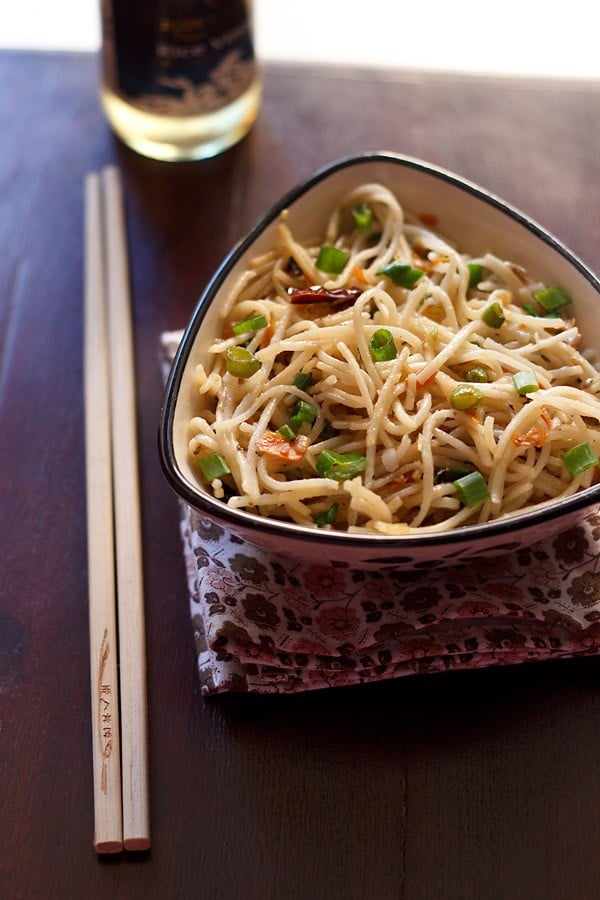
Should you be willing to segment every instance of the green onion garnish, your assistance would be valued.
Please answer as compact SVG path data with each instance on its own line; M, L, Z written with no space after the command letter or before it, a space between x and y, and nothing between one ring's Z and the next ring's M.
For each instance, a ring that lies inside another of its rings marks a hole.
M453 482L457 493L464 506L473 507L490 498L490 496L486 482L480 472L473 471L457 479Z
M571 448L562 454L561 458L570 475L574 476L584 471L597 465L599 461L591 446L587 441L583 443Z
M483 274L483 266L478 263L469 263L468 265L469 277L468 286L470 289L476 287L478 283L482 280Z
M236 335L252 332L265 328L268 324L266 317L262 314L258 314L247 318L238 322L232 326L232 332Z
M296 434L288 424L284 424L279 428L277 429L277 433L289 440L293 440L296 438Z
M328 245L323 245L320 249L316 262L316 267L321 271L333 274L340 274L343 270L347 261L349 254L341 249Z
M333 503L327 510L317 513L313 517L313 521L319 526L329 525L333 523L339 507L339 503Z
M540 386L535 372L528 370L518 372L513 375L513 381L516 391L521 396L540 390Z
M313 423L317 415L317 411L315 407L308 403L302 400L299 400L290 419L290 425L297 429L303 423Z
M524 303L522 308L528 315L536 317L553 318L563 318L560 312L554 310L546 312L543 314L538 312L532 305L528 303Z
M460 410L469 410L475 408L479 403L483 397L482 391L471 385L464 384L456 387L450 397L450 403L453 409Z
M294 385L301 390L305 391L312 386L313 382L313 376L309 373L304 373L298 372L294 377Z
M210 482L231 472L226 462L219 453L214 453L198 460L197 463L205 479Z
M323 450L320 454L316 461L316 468L319 475L337 480L344 480L353 477L363 471L366 466L367 461L365 457L354 453L340 454L332 450Z
M497 329L501 327L505 320L505 318L501 304L498 301L494 302L484 309L481 317L484 323L490 327Z
M397 358L397 349L391 332L387 329L382 328L376 330L372 336L369 344L371 353L375 361L385 361Z
M485 383L489 382L489 375L487 370L482 366L477 365L467 370L464 375L465 381L470 382Z
M550 311L556 310L571 303L573 298L564 289L559 286L552 286L534 293L535 298L545 310Z
M392 262L387 265L383 268L377 271L378 275L383 274L390 278L395 285L407 288L412 288L421 277L425 274L423 270L413 267L409 264L404 263Z
M365 230L371 228L373 216L371 208L365 203L360 203L352 206L352 214L355 226L359 229Z
M228 372L233 375L240 378L249 378L257 372L261 364L258 358L252 353L245 348L238 346L232 346L227 349L226 356L226 367Z
M522 308L528 315L536 317L539 317L539 314L532 305L528 303L524 303Z

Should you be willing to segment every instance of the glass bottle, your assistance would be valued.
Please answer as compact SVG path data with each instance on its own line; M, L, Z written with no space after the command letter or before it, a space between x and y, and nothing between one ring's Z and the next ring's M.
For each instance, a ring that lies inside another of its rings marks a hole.
M104 111L115 133L128 145L142 155L168 161L201 159L216 155L237 142L248 132L257 117L261 101L262 81L254 53L251 0L102 0L102 75L101 100Z

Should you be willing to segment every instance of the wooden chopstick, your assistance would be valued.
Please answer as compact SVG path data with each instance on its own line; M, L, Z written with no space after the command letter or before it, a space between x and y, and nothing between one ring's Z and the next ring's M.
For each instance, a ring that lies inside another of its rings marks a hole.
M103 249L89 252L91 261L97 257L103 261L103 274L98 275L95 263L90 263L86 286L92 296L102 295L102 316L107 324L104 330L107 362L110 404L110 415L104 425L111 438L112 483L111 487L114 524L114 569L112 574L118 615L119 692L120 720L115 715L113 724L121 753L122 847L128 850L147 850L150 846L147 697L141 523L137 452L134 360L126 234L121 184L116 166L108 166L98 175L88 176L99 196L101 229L89 240ZM116 802L105 811L102 781L95 777L96 848L99 853L118 851L119 820ZM92 592L93 568L90 572L90 624L97 642L97 623L91 597L97 595L98 587ZM86 340L86 371L89 357L97 351L92 333L89 348ZM101 703L96 690L92 695L93 714L98 716ZM95 418L94 406L87 410L88 394L86 387L86 418ZM91 452L86 455L88 470L94 470L94 458ZM97 555L90 533L88 557ZM91 652L93 665L97 666L97 651L95 644ZM103 290L91 286L92 274ZM92 667L92 682L98 671ZM88 483L96 477L90 471ZM115 731L120 721L120 735Z
M145 633L137 443L134 360L126 234L121 185L117 169L112 165L103 170L108 323L110 358L114 496L120 679L123 822L123 841L125 849L144 850L150 846L147 730Z
M98 853L116 853L122 849L122 813L120 759L119 694L117 664L118 645L115 602L113 508L108 356L106 330L104 259L102 240L102 218L100 180L98 174L90 173L85 178L85 303L84 326L84 370L89 607L90 655L95 823L94 843Z

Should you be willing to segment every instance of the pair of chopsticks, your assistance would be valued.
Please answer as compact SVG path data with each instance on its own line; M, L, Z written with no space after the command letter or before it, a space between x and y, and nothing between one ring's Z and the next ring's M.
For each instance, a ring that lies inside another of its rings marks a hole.
M145 643L140 507L137 455L134 361L126 235L122 191L118 170L113 165L86 175L84 185L85 205L84 228L85 262L84 374L90 654L95 833L94 844L98 854L149 849L150 837Z

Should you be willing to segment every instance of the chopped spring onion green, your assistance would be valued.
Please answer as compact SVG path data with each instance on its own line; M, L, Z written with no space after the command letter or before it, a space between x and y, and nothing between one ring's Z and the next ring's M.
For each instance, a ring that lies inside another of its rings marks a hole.
M329 525L333 523L339 507L339 503L333 503L327 510L317 513L313 517L313 521L319 526Z
M473 471L457 479L453 482L457 493L464 506L473 507L486 500L490 497L486 482L480 472Z
M317 414L316 408L310 404L302 400L299 400L290 419L290 425L297 429L303 423L312 423L315 421Z
M365 230L371 227L373 218L372 211L368 204L364 203L360 203L352 206L352 215L354 220L355 226L359 229Z
M513 375L513 382L517 393L521 396L537 391L540 389L539 383L535 372L528 370L518 372Z
M489 375L487 370L483 366L477 365L467 370L464 375L465 381L470 382L485 383L489 382Z
M310 373L306 373L298 372L294 377L294 385L301 390L305 391L312 386L313 382L313 378Z
M561 458L570 475L574 476L592 467L597 465L599 461L591 446L587 441L583 443L571 448L562 454Z
M227 349L226 356L226 367L228 372L233 375L240 378L248 378L255 374L259 369L261 364L259 359L252 353L245 348L238 346L232 346Z
M479 403L483 396L482 392L477 388L471 385L463 384L455 388L450 397L450 403L453 409L460 410L469 410L475 408Z
M395 285L407 288L412 288L421 277L425 274L423 270L413 267L409 264L396 262L391 262L383 268L377 271L378 275L383 274L390 278Z
M453 482L462 477L469 475L473 470L469 469L449 468L442 468L436 473L435 482L437 484Z
M366 466L367 462L365 457L353 453L341 454L331 450L323 450L320 454L316 461L316 468L319 475L337 480L343 480L354 477L362 472Z
M528 303L524 303L522 308L528 315L537 317L552 318L562 318L562 316L559 312L554 310L543 314L539 313L532 305Z
M210 482L223 476L231 472L226 462L219 453L214 453L198 460L198 465L205 479Z
M483 275L483 266L478 263L469 263L468 266L469 275L468 288L475 288L482 279Z
M571 303L573 298L564 289L559 286L552 286L534 293L535 298L545 310L550 312L558 309Z
M340 274L343 270L346 264L349 254L341 249L328 245L323 245L320 249L316 262L316 267L321 271L333 274Z
M277 433L287 439L292 440L296 439L296 434L289 425L285 424L277 429Z
M376 329L372 336L369 344L371 353L375 361L385 361L397 358L397 349L391 332L386 328Z
M238 322L232 326L232 330L235 335L238 335L259 330L268 326L267 318L263 314L258 314L247 318Z
M481 317L485 324L496 329L501 327L505 320L504 312L500 303L496 301L494 302L484 309Z

